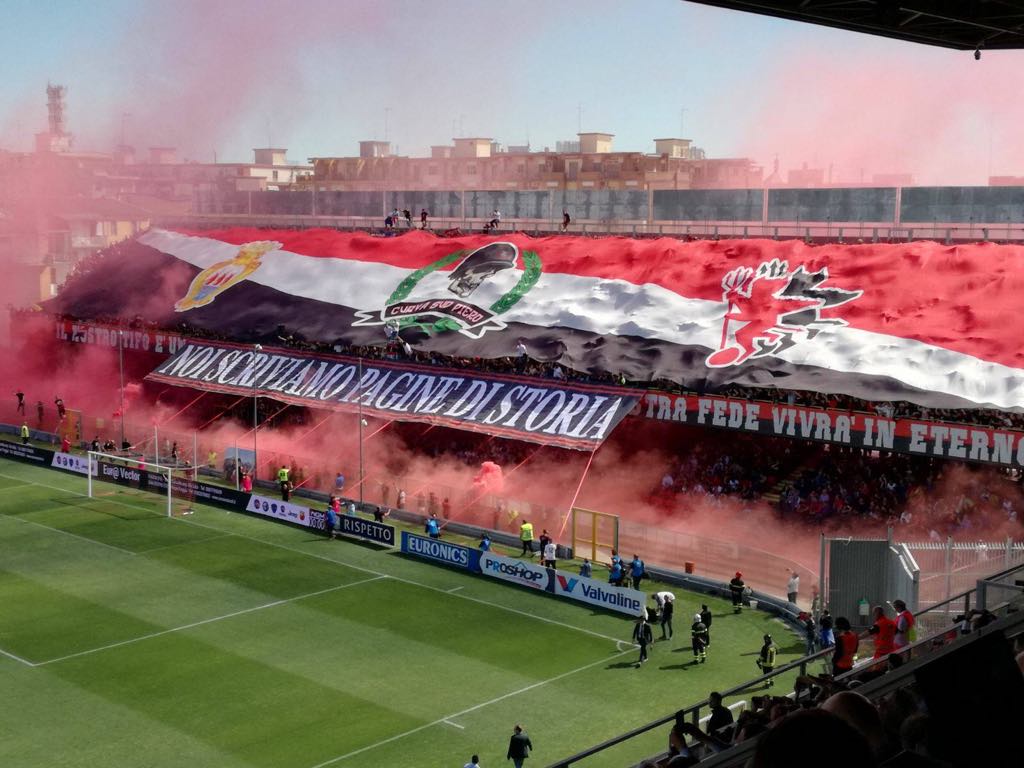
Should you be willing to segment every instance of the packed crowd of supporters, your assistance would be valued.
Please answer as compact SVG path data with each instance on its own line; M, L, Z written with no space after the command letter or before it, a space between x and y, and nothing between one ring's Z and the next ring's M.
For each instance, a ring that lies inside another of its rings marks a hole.
M559 379L572 382L629 386L679 393L688 392L667 379L632 381L619 373L575 370L562 362L536 359L527 354L493 358L445 355L420 349L399 337L381 338L379 345L348 345L325 339L307 339L300 334L280 326L273 333L250 334L251 338L230 338L215 331L182 321L172 325L159 323L142 317L97 316L65 319L141 329L151 329L201 339L269 344L308 352L345 354L370 359L398 360L461 369ZM886 418L918 418L999 428L1024 428L1024 414L990 409L930 409L907 401L885 402L869 402L841 394L728 385L723 387L705 388L695 394L706 394L848 411L875 413ZM64 288L70 287L106 264L131 256L135 241L127 240L110 246L80 260L68 277Z
M686 711L680 711L668 735L668 757L645 762L640 768L685 768L751 739L759 738L751 764L756 768L801 768L825 764L854 768L915 766L930 768L965 764L962 757L976 755L979 765L1017 738L998 728L984 735L945 731L939 714L962 706L962 725L988 720L994 725L1013 717L1012 713L992 712L987 715L974 711L977 700L987 698L984 689L964 691L958 685L978 686L982 682L964 677L937 691L923 689L915 678L889 692L869 698L857 690L863 685L898 670L909 658L910 648L887 648L880 654L878 636L867 632L858 636L842 618L835 621L846 628L841 631L854 649L873 636L876 652L873 660L844 675L833 667L833 674L797 676L790 695L754 695L737 717L723 705L721 695L713 691L709 698L710 718L705 729L689 721ZM928 642L932 652L993 623L998 617L986 610L973 610L969 614L955 617L954 625ZM1000 674L1013 675L1024 670L1024 637L1010 640L999 633L991 636L988 651L1002 656L1007 645L1017 667L1004 659ZM1003 692L1021 687L1010 680Z

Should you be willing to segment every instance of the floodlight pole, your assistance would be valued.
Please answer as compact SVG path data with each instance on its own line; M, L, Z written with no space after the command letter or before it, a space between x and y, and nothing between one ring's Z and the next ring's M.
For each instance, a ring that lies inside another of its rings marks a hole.
M253 449L254 457L252 478L255 483L257 476L258 465L257 442L258 414L258 392L256 376L257 372L257 354L262 351L262 346L256 343L253 347ZM236 463L238 459L236 454Z
M363 452L363 419L361 395L363 372L361 355L358 359L358 375L359 377L357 387L358 422L359 452L359 500L361 506L364 499L364 491L363 487L364 475Z
M119 369L120 379L120 443L119 448L123 451L125 444L125 394L124 373L123 350L123 330L119 329L118 334Z

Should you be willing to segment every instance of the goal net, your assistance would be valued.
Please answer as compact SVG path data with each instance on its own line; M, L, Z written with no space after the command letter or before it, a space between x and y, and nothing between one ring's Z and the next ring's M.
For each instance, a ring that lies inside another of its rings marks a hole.
M189 465L179 466L148 461L144 456L128 452L112 453L88 450L88 461L89 471L87 475L88 498L96 498L129 489L162 496L167 502L163 508L168 516L192 514L197 475L196 467Z

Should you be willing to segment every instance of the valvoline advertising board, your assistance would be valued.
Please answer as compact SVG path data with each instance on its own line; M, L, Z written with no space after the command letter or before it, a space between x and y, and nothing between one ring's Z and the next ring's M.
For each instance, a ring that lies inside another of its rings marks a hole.
M481 554L479 550L440 540L421 536L403 531L401 537L401 552L473 572L479 572Z
M646 605L645 593L629 588L612 586L606 582L573 574L563 571L554 571L553 586L554 594L632 616L637 616Z

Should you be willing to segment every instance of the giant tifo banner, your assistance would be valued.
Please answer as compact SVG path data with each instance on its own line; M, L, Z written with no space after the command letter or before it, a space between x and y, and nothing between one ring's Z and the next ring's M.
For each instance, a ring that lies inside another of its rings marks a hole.
M326 230L228 229L192 232L151 229L69 284L47 308L80 319L139 316L166 329L186 324L239 342L270 339L280 326L307 339L356 345L379 344L395 333L420 350L486 359L513 356L520 341L534 360L558 361L578 371L622 374L634 381L670 380L697 392L729 384L843 393L869 400L906 399L932 407L1024 408L1024 352L1020 343L1019 297L1024 294L1024 246L984 244L951 247L929 242L809 246L797 241L746 240L682 242L674 239L478 236L444 239L419 230L388 238Z
M660 420L782 437L807 439L847 446L977 462L1024 469L1024 432L908 418L893 419L876 414L715 397L648 392L634 410L633 415Z
M250 348L192 342L148 375L147 379L205 390L250 395L257 393L295 404L364 413L404 421L420 421L581 450L594 450L636 404L641 393L624 389L560 385L546 380L491 376L456 370L339 358L326 358L285 351L258 352Z

